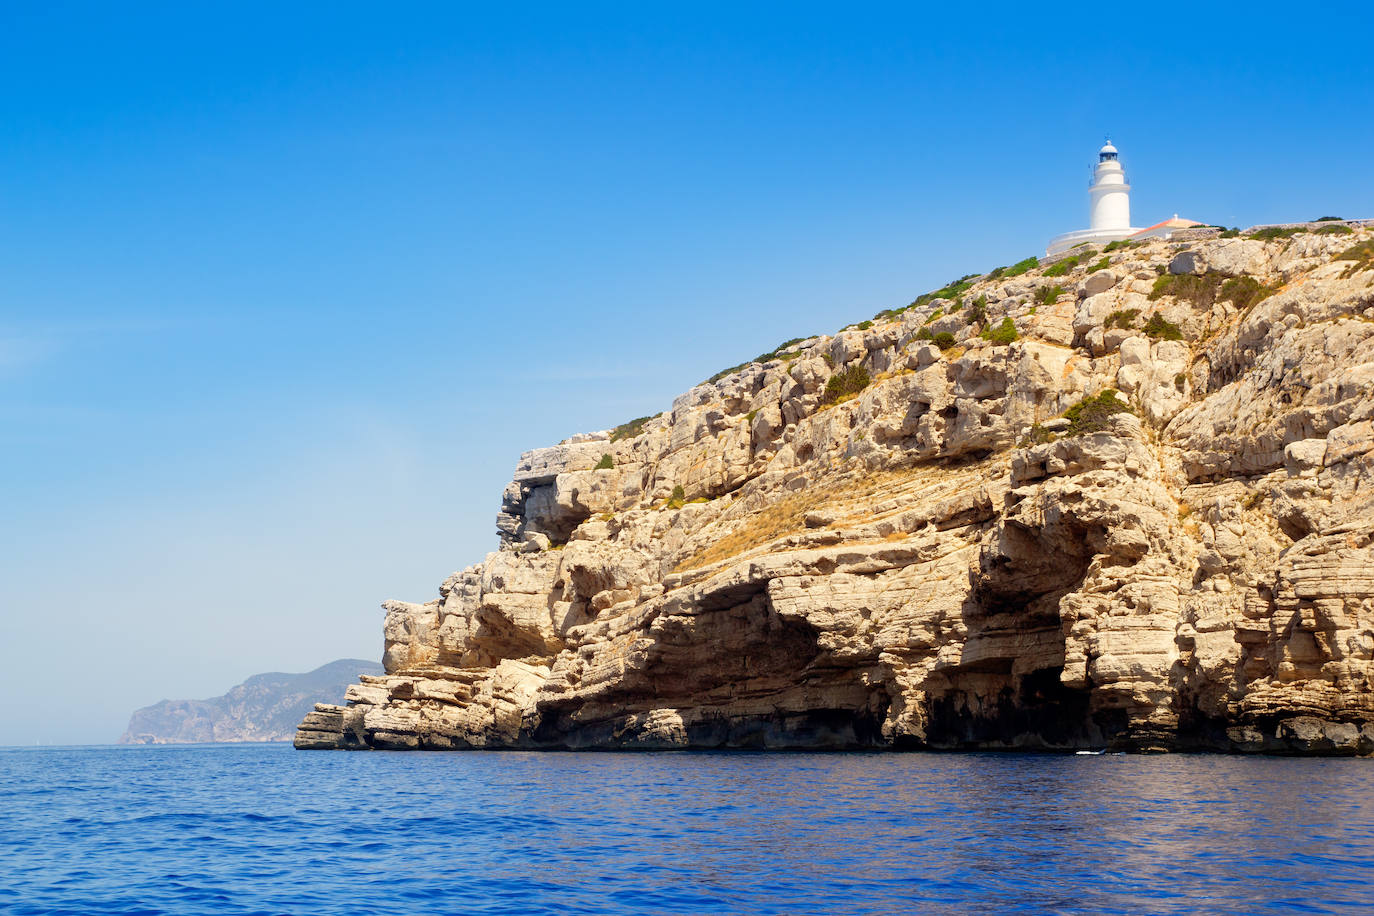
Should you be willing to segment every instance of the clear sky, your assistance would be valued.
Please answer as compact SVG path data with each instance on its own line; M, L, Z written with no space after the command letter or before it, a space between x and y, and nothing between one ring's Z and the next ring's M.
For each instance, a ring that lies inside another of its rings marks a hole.
M1107 133L1123 151L1138 226L1174 215L1237 226L1323 216L1374 217L1374 72L1369 5L1084 6L719 4L513 5L260 4L51 4L0 10L0 636L7 684L0 743L92 743L116 739L134 708L163 699L216 695L254 672L307 670L339 656L381 657L381 599L430 600L444 576L493 550L499 494L522 450L666 408L676 393L791 336L832 331L963 275L1039 253L1050 235L1086 226L1088 168Z

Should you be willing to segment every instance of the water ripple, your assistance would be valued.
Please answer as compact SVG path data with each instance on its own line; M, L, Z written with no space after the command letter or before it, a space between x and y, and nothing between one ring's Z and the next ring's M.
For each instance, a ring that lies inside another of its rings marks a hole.
M424 911L480 914L1047 913L1352 913L1374 911L1374 769L1368 761L1118 756L659 754L300 754L284 746L0 749L0 912L20 914L350 914Z

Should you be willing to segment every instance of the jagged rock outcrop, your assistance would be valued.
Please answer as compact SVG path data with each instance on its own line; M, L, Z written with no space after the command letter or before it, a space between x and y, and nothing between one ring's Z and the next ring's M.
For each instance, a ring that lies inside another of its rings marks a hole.
M383 673L383 665L356 659L340 659L303 674L268 673L252 676L223 695L203 700L165 700L133 712L126 732L118 739L118 744L151 744L263 742L292 740L298 723L321 701L339 696L360 674L375 675Z
M835 334L801 341L684 393L660 416L522 455L497 517L501 549L443 582L435 602L386 604L384 673L348 687L344 706L318 705L299 727L298 748L589 748L784 747L1213 749L1245 752L1372 753L1374 740L1374 230L1357 224L1272 238L1196 238L1080 253L1077 261L969 278L913 305ZM834 397L834 389L868 374L857 396Z

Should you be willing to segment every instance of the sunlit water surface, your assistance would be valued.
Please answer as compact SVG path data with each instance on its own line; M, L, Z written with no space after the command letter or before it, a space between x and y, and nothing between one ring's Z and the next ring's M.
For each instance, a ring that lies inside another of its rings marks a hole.
M724 913L1374 913L1374 761L1177 756L684 754L325 753L270 746L0 749L0 911L19 914Z

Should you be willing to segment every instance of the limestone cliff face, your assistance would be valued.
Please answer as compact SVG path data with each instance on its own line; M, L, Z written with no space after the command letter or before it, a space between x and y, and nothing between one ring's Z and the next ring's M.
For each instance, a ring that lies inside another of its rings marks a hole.
M1359 226L1267 240L1208 236L1093 252L1069 263L969 278L937 297L830 337L816 337L694 388L640 427L582 436L522 456L498 517L501 549L444 581L434 602L385 604L385 674L348 687L345 706L316 706L296 737L299 748L593 748L784 747L1217 749L1231 751L1369 753L1374 745L1374 230ZM855 397L827 397L832 377L863 381L858 367L872 380Z

